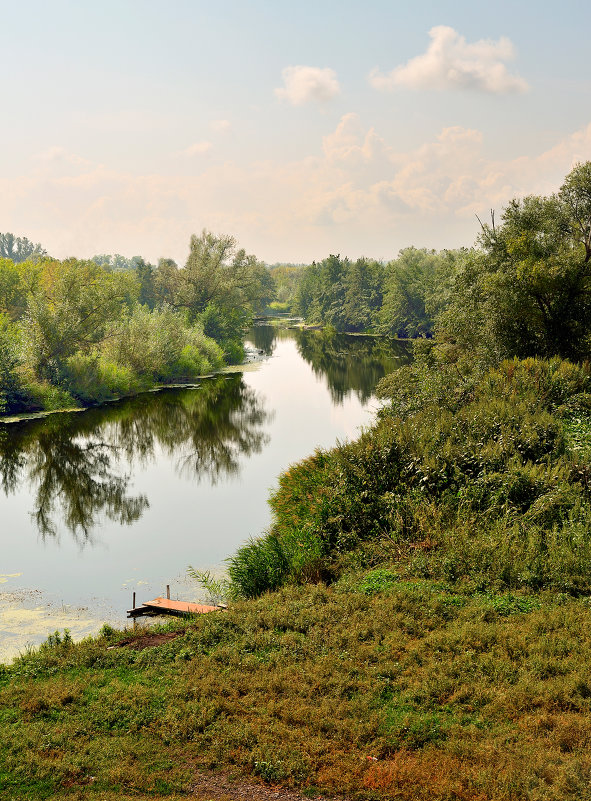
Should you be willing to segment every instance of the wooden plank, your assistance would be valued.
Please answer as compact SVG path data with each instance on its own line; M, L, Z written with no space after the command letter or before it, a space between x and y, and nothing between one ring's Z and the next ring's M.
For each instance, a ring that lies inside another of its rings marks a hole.
M175 612L197 614L206 613L218 610L219 607L176 600L172 600L158 596L156 599L144 603L143 606L154 607L161 611Z
M141 607L135 607L127 612L127 616L131 618L145 615L164 614L180 615L191 614L202 614L220 610L221 607L176 600L171 600L167 598L157 597L156 599L143 603Z

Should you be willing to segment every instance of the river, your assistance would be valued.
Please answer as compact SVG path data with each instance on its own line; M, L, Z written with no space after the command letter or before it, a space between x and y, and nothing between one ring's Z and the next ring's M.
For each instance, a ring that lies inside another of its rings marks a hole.
M44 640L49 632L67 627L75 639L97 632L104 621L121 627L135 591L139 603L163 594L168 583L172 596L195 601L204 593L185 573L189 564L200 570L223 571L224 560L250 537L262 533L271 521L266 501L282 470L316 450L356 436L361 426L371 423L377 405L373 392L379 378L407 361L406 345L377 339L259 326L250 332L247 344L260 352L260 360L238 371L204 379L195 387L153 392L83 412L54 414L40 419L0 426L0 510L2 549L0 568L0 662Z

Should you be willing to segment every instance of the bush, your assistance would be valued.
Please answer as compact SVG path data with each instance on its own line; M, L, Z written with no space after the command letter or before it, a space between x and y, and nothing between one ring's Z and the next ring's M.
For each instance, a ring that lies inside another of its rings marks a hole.
M77 353L67 361L64 371L64 381L71 394L83 403L98 403L129 395L137 392L146 387L146 382L142 383L130 368L109 360L97 353L89 354Z
M72 395L66 390L60 387L52 385L47 381L38 380L27 374L23 381L19 410L26 411L32 411L43 410L47 411L72 408L78 405Z
M146 306L136 306L131 315L115 326L102 349L107 358L117 364L125 365L143 381L165 383L177 380L196 378L224 364L221 348L205 335L199 322L191 327L183 314L167 306L150 311Z
M228 560L228 571L236 593L243 597L256 597L268 591L274 590L281 586L289 574L289 563L281 543L276 536L271 534L259 539L253 539L248 543L240 548L236 554Z
M348 555L369 541L383 541L398 574L456 581L469 579L482 585L537 589L548 587L575 594L591 591L591 505L589 470L574 461L567 450L564 420L572 399L587 395L588 369L559 361L530 360L505 362L447 408L425 397L416 409L407 408L403 418L388 413L356 442L336 445L331 451L321 451L284 472L270 501L275 516L270 535L241 550L236 580L242 594L255 595L288 580L312 580L336 574Z

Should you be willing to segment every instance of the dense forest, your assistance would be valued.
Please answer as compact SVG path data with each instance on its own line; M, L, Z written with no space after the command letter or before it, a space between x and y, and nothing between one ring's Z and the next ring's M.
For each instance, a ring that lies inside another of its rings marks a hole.
M403 338L432 337L436 316L448 303L455 278L460 273L472 252L465 250L447 250L438 252L410 247L402 250L396 259L387 263L361 258L354 261L335 255L301 269L277 273L277 279L292 312L302 316L309 324L326 324L341 332L371 332Z
M48 256L41 246L9 234L0 235L0 371L0 407L5 411L63 408L91 404L134 393L162 383L185 382L228 363L240 362L243 357L243 333L254 316L274 298L273 282L265 266L236 245L234 238L205 232L191 238L188 262L180 269L173 260L163 259L155 267L142 259L102 256L86 261L71 258L61 262Z

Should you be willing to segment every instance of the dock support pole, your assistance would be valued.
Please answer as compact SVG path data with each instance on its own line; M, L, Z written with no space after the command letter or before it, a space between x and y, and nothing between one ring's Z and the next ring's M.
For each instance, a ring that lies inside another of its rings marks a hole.
M167 597L168 600L170 600L170 585L166 585Z
M133 594L133 598L132 607L134 610L136 607L136 593L134 590Z

